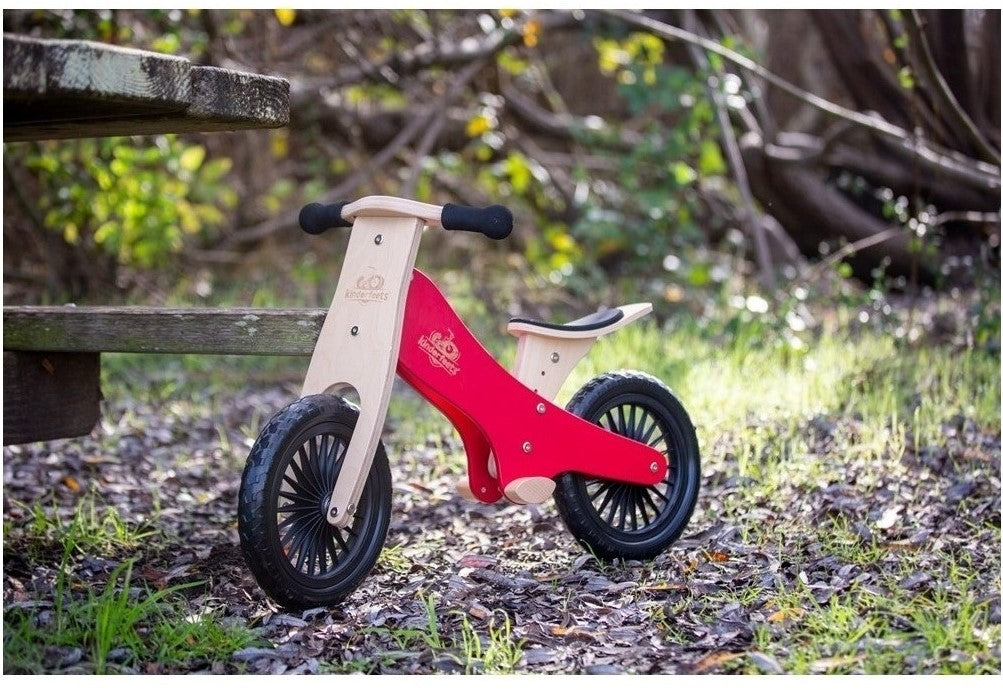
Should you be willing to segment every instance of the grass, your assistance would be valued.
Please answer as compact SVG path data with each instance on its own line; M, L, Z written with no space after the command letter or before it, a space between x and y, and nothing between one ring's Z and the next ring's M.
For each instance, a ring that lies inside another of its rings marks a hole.
M71 545L75 554L108 555L133 551L146 541L157 536L158 532L151 521L135 524L124 519L114 506L98 505L98 497L92 492L82 498L76 505L71 515L64 520L54 505L47 509L39 504L19 506L28 513L28 517L19 531L12 522L5 522L5 543L9 539L17 539L32 556L38 557L41 553Z
M382 659L368 665L360 665L358 659L329 666L327 670L334 672L369 673L378 670L381 663L392 663L401 653L430 651L437 656L449 656L467 674L488 674L493 675L514 673L522 656L523 641L515 639L509 617L503 611L499 624L492 619L487 621L486 628L482 633L468 615L458 612L449 614L458 624L459 637L448 636L443 632L434 596L419 592L418 596L424 610L424 622L423 626L371 627L366 629L365 633L389 638L396 650L389 650Z
M745 649L724 661L724 671L762 673L749 652L760 652L774 658L788 673L999 673L1000 624L991 620L989 601L974 594L978 582L999 582L999 551L978 563L956 549L895 544L910 534L913 509L923 508L924 496L900 497L902 511L888 532L878 530L866 504L855 518L838 511L816 516L820 492L845 484L866 500L879 489L896 496L899 481L926 449L946 446L957 429L972 423L984 434L1000 433L1000 363L998 350L907 342L879 330L846 330L846 316L835 317L840 327L827 327L796 342L751 323L730 331L682 318L665 328L648 321L603 338L563 388L558 400L564 402L591 377L608 370L640 369L660 378L678 393L698 428L706 487L695 520L733 524L743 545L769 554L777 564L779 584L771 590L752 581L709 596L687 593L669 602L656 598L638 602L668 647L691 645L695 640L674 620L694 613L711 623L722 608L735 602L760 614ZM41 672L47 649L81 647L95 672L115 670L116 664L152 661L196 667L254 642L248 630L224 626L211 612L193 618L180 590L136 591L127 560L102 589L81 596L81 583L62 573L53 610L8 609L4 616L4 667L21 672ZM307 362L288 358L124 357L105 364L107 396L150 399L175 406L182 415L217 415L217 393L238 388L251 376L260 383L297 381ZM363 633L387 639L385 657L328 661L324 671L375 673L405 655L431 649L436 657L451 656L466 673L509 673L519 669L522 646L507 614L480 622L461 612L441 612L434 594L422 594L423 620L394 628L368 628ZM5 544L23 539L33 559L61 547L67 566L77 554L128 554L159 538L154 525L129 523L91 497L66 519L35 504L23 525L4 523ZM446 418L413 394L392 397L388 446L392 457L411 457L404 473L424 481L463 470L462 449ZM872 579L849 584L822 604L796 574L822 557L873 574ZM963 445L950 456L968 471L999 472L988 453ZM999 544L999 524L975 517L963 529L978 544ZM400 546L385 549L376 568L402 576L414 565ZM923 572L935 576L929 586L908 591L900 583ZM218 428L223 452L236 458L247 450L231 446L229 430ZM515 341L491 344L504 361L511 361ZM262 420L250 418L237 432L252 439ZM667 578L652 567L639 578L657 585ZM587 565L613 578L625 565ZM925 469L922 481L933 492L938 479ZM859 522L871 527L873 538L862 538Z
M175 668L198 668L216 660L227 660L232 653L256 642L258 637L244 627L223 625L211 612L193 619L187 612L187 603L180 595L182 591L199 583L177 585L157 591L137 590L132 580L134 560L128 559L114 569L102 589L87 588L86 596L75 595L74 590L85 587L83 582L73 582L68 573L71 553L76 545L69 539L57 577L54 612L9 607L4 614L4 666L6 672L23 673L52 672L52 663L45 658L52 652L70 654L80 651L66 670L80 672L79 665L98 675L149 662L168 664Z

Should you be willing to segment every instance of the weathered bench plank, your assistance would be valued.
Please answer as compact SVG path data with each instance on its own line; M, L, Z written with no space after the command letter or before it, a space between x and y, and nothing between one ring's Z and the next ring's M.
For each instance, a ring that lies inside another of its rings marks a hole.
M195 65L180 57L86 41L40 39L4 33L4 141L13 141L122 135L283 127L289 123L289 83L284 79Z
M3 307L3 347L5 351L158 353L163 354L218 354L311 355L326 314L324 309L178 308L119 307L22 307Z

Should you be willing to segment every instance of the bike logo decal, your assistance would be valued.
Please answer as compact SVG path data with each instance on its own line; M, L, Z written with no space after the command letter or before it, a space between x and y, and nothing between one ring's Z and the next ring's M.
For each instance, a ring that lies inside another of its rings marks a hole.
M351 300L363 303L388 301L390 297L390 291L384 289L385 281L384 277L376 272L373 267L366 267L366 272L358 276L353 287L349 287L345 293L345 298Z
M453 341L454 335L452 331L447 328L449 336L445 338L440 331L434 331L428 336L420 336L418 343L419 348L428 355L430 361L434 366L445 369L448 374L455 376L460 370L456 363L461 353Z

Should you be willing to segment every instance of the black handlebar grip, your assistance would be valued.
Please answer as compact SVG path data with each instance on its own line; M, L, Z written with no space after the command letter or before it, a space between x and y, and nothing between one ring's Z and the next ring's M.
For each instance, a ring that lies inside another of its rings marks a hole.
M443 206L441 216L441 224L444 229L474 232L480 233L492 239L500 240L506 238L510 233L513 227L513 216L510 210L500 205L493 205L482 209L462 206L447 203Z
M341 213L347 202L340 202L331 204L310 203L303 207L299 214L299 224L302 230L310 234L320 234L329 229L341 227L351 227L352 223L343 219Z

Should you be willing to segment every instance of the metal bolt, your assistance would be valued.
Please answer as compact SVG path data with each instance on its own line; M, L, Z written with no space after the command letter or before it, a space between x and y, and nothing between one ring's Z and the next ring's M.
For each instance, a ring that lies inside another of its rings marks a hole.
M542 403L538 403L537 407L536 405L536 410L539 414L543 414L545 411L545 405Z
M486 494L487 492L487 487L481 487L481 492L482 494Z
M383 238L382 234L377 234L375 237L374 241L376 245L380 245L382 244Z
M652 462L650 466L650 471L653 473L657 473L659 466L657 462Z
M554 364L555 363L559 362L560 358L560 356L557 352L553 352L551 356L551 360Z
M522 448L525 453L529 453L532 449L531 443L527 441L523 443Z
M359 331L359 327L357 326L353 326L350 332L352 336L354 336L358 335Z
M329 514L331 518L335 518L337 517L339 512L337 507L331 507L329 513Z
M347 511L348 516L349 515L354 515L356 507L354 504L349 504Z

